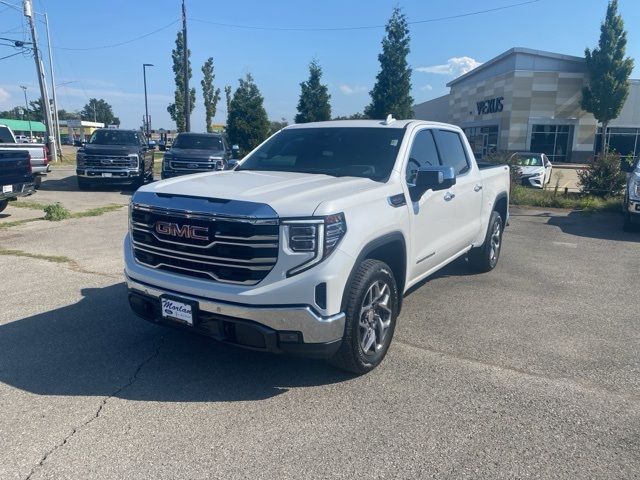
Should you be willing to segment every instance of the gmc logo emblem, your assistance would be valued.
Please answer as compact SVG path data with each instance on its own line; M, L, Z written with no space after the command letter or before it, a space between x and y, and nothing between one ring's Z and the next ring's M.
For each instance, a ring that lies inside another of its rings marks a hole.
M183 238L209 241L209 237L208 235L209 231L208 227L204 227L189 225L183 225L181 226L175 223L158 221L155 225L155 229L157 233L164 235Z

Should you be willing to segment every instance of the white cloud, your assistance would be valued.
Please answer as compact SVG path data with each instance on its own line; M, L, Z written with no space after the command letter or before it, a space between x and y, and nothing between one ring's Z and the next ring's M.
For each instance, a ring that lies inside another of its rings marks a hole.
M348 95L358 94L367 92L368 88L365 86L351 86L344 84L343 84L338 87L343 94Z
M432 85L428 84L421 87L420 88L421 91L429 91L433 90L433 89Z
M1 87L0 88L0 107L4 108L8 108L9 99L11 98L11 94L5 89Z
M482 63L470 57L463 56L461 57L453 57L447 60L446 64L418 67L415 70L420 72L445 75L457 77L470 71L481 65Z

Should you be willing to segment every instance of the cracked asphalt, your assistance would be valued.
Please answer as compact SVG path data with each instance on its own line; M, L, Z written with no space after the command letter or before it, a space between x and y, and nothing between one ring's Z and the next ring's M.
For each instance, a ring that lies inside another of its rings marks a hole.
M640 268L640 233L622 233L619 214L585 216L569 212L513 209L498 269L486 275L471 274L460 260L407 294L390 353L381 367L364 377L352 377L320 362L240 350L139 320L130 313L122 278L121 241L126 229L126 208L97 217L52 222L37 221L0 231L0 247L34 254L67 256L72 262L59 263L24 257L0 256L0 433L0 479L243 478L501 478L631 479L640 477L640 330L638 319L637 274ZM93 207L126 200L126 194L113 190L73 194L71 172L59 170L33 199L58 199L81 211L87 194ZM8 207L0 222L9 221L18 208Z

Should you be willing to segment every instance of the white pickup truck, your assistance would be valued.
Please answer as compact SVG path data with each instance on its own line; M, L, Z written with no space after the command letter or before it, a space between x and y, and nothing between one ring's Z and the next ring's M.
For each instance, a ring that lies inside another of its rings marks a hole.
M497 265L508 215L509 173L505 165L478 165L463 133L458 127L440 123L389 118L385 121L364 120L326 122L292 125L276 133L239 162L235 170L191 175L146 185L133 195L130 207L130 226L124 242L125 271L130 304L135 313L150 321L181 327L236 345L266 351L328 358L336 366L361 374L375 368L385 356L393 336L405 291L460 256L467 256L470 267L487 272Z
M38 144L19 142L13 132L8 126L0 124L0 147L4 149L14 149L27 151L30 156L31 166L36 188L39 188L43 178L50 170L50 164L46 146L43 144Z

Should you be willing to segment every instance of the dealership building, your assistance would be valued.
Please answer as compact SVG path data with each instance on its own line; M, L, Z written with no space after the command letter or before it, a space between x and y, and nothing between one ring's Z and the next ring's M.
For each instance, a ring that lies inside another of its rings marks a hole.
M419 119L447 122L460 126L467 136L477 157L481 157L493 151L528 151L545 153L554 162L582 163L588 160L600 146L602 131L592 114L584 111L580 108L582 88L587 80L585 58L523 48L513 48L448 83L449 94L414 106L414 116ZM611 148L623 155L640 156L640 80L630 80L630 93L618 118L610 122L607 131Z

